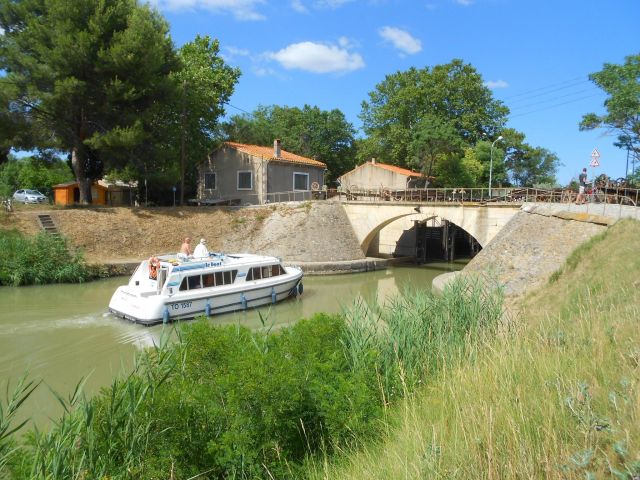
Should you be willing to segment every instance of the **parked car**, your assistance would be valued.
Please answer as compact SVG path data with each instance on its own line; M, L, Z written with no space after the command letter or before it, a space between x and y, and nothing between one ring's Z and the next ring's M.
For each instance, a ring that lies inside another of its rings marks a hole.
M26 189L19 189L13 194L13 198L15 202L30 203L48 203L48 198L40 192L36 190Z

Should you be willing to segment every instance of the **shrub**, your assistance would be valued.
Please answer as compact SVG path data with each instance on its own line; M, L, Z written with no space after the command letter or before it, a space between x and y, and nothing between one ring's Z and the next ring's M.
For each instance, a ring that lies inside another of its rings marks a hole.
M71 253L67 242L65 238L42 233L30 238L25 237L16 231L0 230L0 249L5 257L0 264L0 285L19 285L81 282L86 280L89 276L88 270L80 253Z

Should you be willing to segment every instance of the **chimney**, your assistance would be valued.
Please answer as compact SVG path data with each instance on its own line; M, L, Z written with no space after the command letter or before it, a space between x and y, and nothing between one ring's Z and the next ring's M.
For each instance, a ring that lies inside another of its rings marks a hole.
M280 158L281 154L281 143L280 139L275 139L274 142L274 157L276 158Z
M376 160L373 156L371 159L371 164L374 165L376 164Z

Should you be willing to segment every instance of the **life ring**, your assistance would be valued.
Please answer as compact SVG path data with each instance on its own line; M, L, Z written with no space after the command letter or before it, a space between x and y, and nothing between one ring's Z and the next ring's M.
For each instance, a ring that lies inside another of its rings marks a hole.
M154 256L151 256L148 263L149 269L149 278L155 280L157 279L158 270L160 267L160 262L158 258Z
M319 183L314 181L311 185L311 189L314 190L319 190Z

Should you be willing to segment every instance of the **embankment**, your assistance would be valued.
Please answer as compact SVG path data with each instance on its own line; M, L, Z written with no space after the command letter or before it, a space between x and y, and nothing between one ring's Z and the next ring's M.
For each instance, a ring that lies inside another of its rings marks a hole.
M301 202L265 206L236 208L230 207L143 208L80 208L64 209L20 208L9 217L3 219L2 228L15 228L28 236L38 232L37 214L49 212L61 234L68 238L74 247L81 250L89 263L104 266L106 272L122 272L122 267L128 268L153 254L177 252L184 236L191 236L194 247L200 238L206 238L210 251L233 252L248 252L278 256L288 263L302 265L309 264L308 271L353 272L383 268L385 262L378 259L367 259L363 254L342 205L334 202Z

